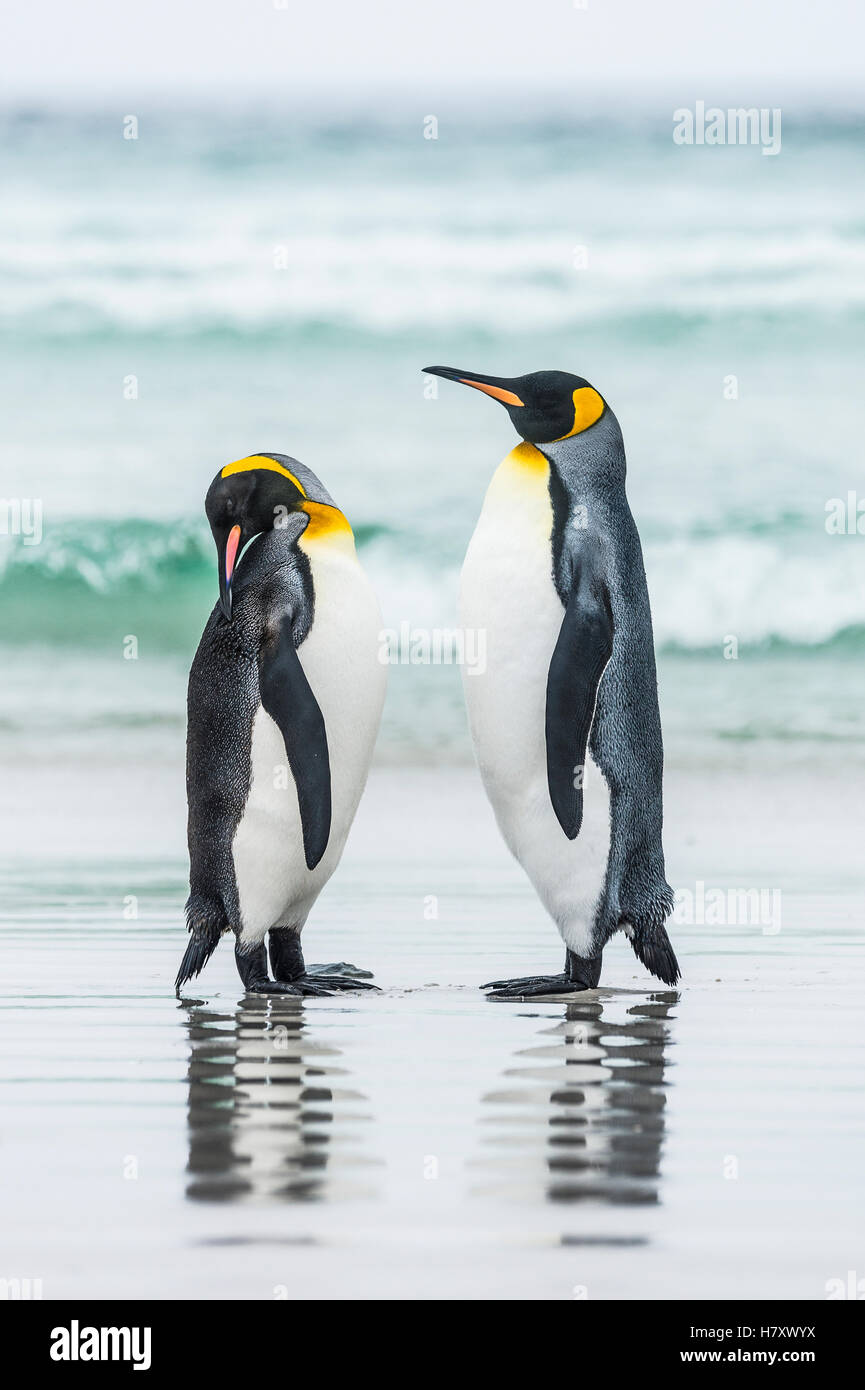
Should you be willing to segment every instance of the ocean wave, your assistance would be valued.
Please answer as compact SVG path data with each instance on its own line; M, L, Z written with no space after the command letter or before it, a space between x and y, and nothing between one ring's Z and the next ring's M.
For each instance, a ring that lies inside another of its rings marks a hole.
M428 234L411 229L337 236L320 229L279 242L277 229L215 244L205 237L149 242L136 235L120 244L106 239L65 239L60 227L47 239L23 237L13 246L0 241L4 325L21 337L42 340L133 334L150 337L234 334L250 337L272 334L298 337L328 329L387 336L421 329L506 330L518 321L523 332L595 326L616 331L685 332L700 324L755 319L765 322L860 322L865 315L865 238L784 232L758 239L716 233L667 238L660 245L611 239L587 247L588 267L574 268L576 234ZM58 264L57 241L65 246Z
M708 534L698 524L674 536L651 539L645 547L657 647L673 654L758 648L767 655L784 652L845 654L865 651L865 581L856 537L805 537L800 517L786 512L773 520L765 518L758 531ZM53 642L62 646L101 647L135 633L149 651L191 652L216 597L213 543L205 525L195 522L89 520L50 527L39 545L27 546L16 538L0 537L0 641L18 644ZM385 625L452 626L458 580L458 561L437 551L434 530L425 536L381 525L356 526L358 545L381 598Z
M859 318L865 313L865 232L846 120L812 122L799 132L795 159L763 160L756 150L682 151L672 145L671 121L657 111L628 120L522 116L510 131L501 121L455 115L439 141L424 141L417 121L359 120L354 126L329 116L280 122L278 115L151 112L143 139L123 142L97 113L34 113L29 124L0 111L12 128L0 151L5 162L0 257L5 322L17 335L38 341L82 335L298 335L328 330L384 335L438 327L529 332L587 325L689 330L695 323L761 316L784 321ZM75 158L87 160L84 189Z

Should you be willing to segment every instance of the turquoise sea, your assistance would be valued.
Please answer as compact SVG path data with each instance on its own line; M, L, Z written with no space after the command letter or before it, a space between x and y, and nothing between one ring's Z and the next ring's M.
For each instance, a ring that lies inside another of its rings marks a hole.
M865 157L858 114L786 110L781 155L765 158L758 147L676 147L667 107L600 115L562 98L517 114L503 103L455 101L438 112L437 139L426 139L418 105L396 98L363 112L271 105L225 110L148 107L138 112L138 139L123 139L125 113L115 109L6 109L0 126L3 434L2 497L41 501L42 540L0 534L0 639L6 676L0 695L0 727L8 739L61 755L83 741L175 751L183 733L185 672L217 588L202 502L210 478L225 461L265 448L295 454L317 470L353 522L389 626L451 626L458 570L490 474L514 438L504 411L446 385L430 400L419 369L433 360L501 374L561 366L589 377L609 399L621 420L629 455L629 493L647 554L669 756L728 761L742 741L805 757L843 744L845 758L865 749L861 670L865 644L865 538L826 533L827 502L863 492L861 350L865 311ZM380 754L388 762L469 758L456 670L394 666ZM127 636L138 637L138 661L123 658Z

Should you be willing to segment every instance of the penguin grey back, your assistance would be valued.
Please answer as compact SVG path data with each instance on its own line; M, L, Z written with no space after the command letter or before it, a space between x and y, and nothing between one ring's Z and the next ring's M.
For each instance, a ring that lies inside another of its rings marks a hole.
M552 521L550 539L551 578L564 614L547 675L545 734L548 788L555 816L568 839L575 840L582 825L584 764L589 750L609 788L611 831L604 886L596 905L593 937L586 954L591 959L613 932L622 928L630 937L635 952L651 971L670 984L678 978L678 966L663 925L674 899L666 881L661 837L663 753L650 606L640 541L625 493L626 459L619 422L600 393L584 378L557 370L506 378L436 366L424 370L483 392L504 406L521 438L546 460ZM544 875L543 851L535 845L536 871Z

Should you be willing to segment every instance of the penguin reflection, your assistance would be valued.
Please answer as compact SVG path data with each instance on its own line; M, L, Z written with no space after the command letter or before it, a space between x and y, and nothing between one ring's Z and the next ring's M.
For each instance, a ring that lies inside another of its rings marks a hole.
M514 1128L489 1141L541 1152L543 1178L547 1199L558 1202L599 1201L612 1204L651 1204L659 1202L667 1084L667 1052L678 994L664 992L624 1008L622 999L589 999L568 1004L559 1022L542 1030L549 1041L519 1052L517 1065L507 1075L526 1084L523 1089L486 1096L486 1101L509 1106L507 1115L500 1112L492 1122Z
M339 1051L312 1038L300 1001L249 996L235 1011L222 1013L191 1003L186 1007L189 1046L188 1091L189 1151L187 1197L210 1201L263 1200L307 1201L333 1195L332 1156L336 1105L340 1109L336 1130L341 1142L349 1117L341 1103L363 1099L358 1093L331 1084L344 1070L330 1063Z

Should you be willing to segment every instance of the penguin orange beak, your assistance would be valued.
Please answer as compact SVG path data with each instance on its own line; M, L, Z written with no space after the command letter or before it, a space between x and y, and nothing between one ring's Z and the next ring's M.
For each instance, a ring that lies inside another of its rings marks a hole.
M440 366L431 366L423 369L423 373L439 376L477 389L508 406L524 407L525 403L515 392L509 389L512 384L509 379L483 375Z
M220 592L220 602L223 613L227 620L231 621L232 611L232 583L234 570L241 539L241 525L234 525L228 532L223 543L218 548Z

